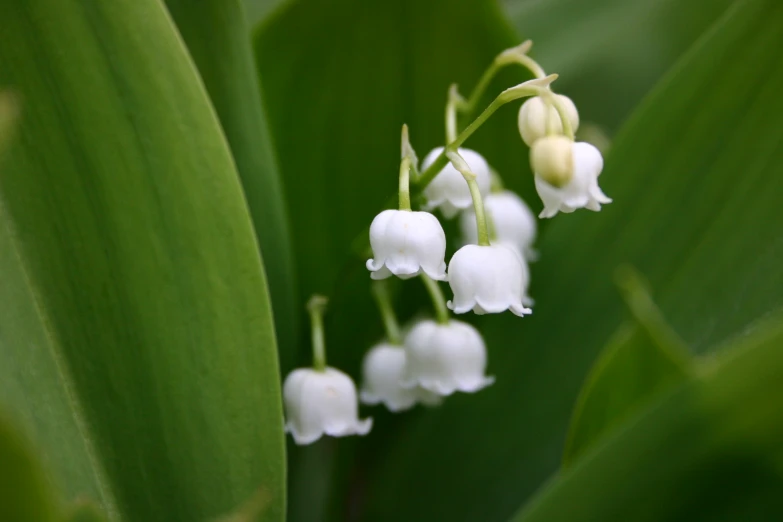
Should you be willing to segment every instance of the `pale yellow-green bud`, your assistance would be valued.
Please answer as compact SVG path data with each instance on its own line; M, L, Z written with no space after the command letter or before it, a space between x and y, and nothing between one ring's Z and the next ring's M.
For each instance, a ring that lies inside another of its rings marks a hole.
M563 134L563 128L559 113L554 107L539 96L529 98L523 103L518 114L518 125L521 136L524 142L530 147L539 139L547 135L548 124L554 134ZM574 133L579 125L579 115L576 107L571 99L564 95L557 94L553 95L565 111Z
M554 187L562 187L569 183L573 177L574 166L573 157L573 148L574 142L566 137L553 135L544 137L534 142L531 148L530 159L532 168L535 174Z

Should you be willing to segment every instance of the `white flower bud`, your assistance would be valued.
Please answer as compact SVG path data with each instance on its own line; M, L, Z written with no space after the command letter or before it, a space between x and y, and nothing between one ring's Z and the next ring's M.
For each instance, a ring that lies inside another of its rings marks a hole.
M521 198L512 191L504 190L500 192L489 194L484 200L485 211L489 218L494 235L493 244L503 244L515 249L525 260L534 260L537 254L532 247L537 235L537 223L535 215ZM461 230L465 244L477 244L478 240L475 215L473 209L468 209L461 214L460 219Z
M535 174L545 180L551 185L557 187L565 186L572 180L574 171L573 150L574 141L562 136L548 136L535 142L531 148L530 159L532 169Z
M371 279L385 279L393 274L403 279L411 278L423 272L434 280L446 280L446 265L445 261L446 239L442 226L435 216L427 212L422 212L399 210L385 210L374 218L370 228L370 241L374 258L367 261L366 266L372 272Z
M559 114L553 105L548 106L539 95L528 99L521 105L518 117L518 124L520 133L523 140L530 148L539 139L547 136L547 116L554 133L559 134L563 133L562 123ZM565 108L574 133L579 126L579 115L576 107L572 100L566 96L559 94L555 94Z
M429 405L438 405L441 401L438 395L417 386L409 388L401 386L406 364L406 353L404 347L386 343L380 343L369 350L364 359L363 366L363 384L360 396L363 403L372 405L382 403L392 412L396 412L411 409L417 402Z
M287 419L285 430L292 434L295 442L300 445L312 444L324 434L335 437L351 435L366 435L372 427L372 419L359 420L356 389L352 380L348 375L334 368L328 367L323 371L306 368L296 369L287 376L283 388L283 395Z
M446 324L440 324L431 320L424 320L414 326L405 338L406 361L404 386L419 386L443 396L450 395L456 391L475 392L493 383L495 378L484 376L487 360L486 348L480 333L472 326L463 322L451 320Z
M543 211L538 215L542 218L551 218L559 212L569 213L579 208L585 208L595 211L601 211L601 204L607 204L613 202L602 191L598 185L598 178L603 168L603 158L597 148L586 142L571 143L571 152L570 156L573 166L573 173L569 182L559 187L555 186L548 182L548 178L535 171L535 185L538 193L544 205Z
M504 245L483 246L475 245L466 245L458 250L453 256L449 265L448 280L455 298L446 305L458 315L473 310L476 314L499 313L509 309L516 315L521 316L532 313L532 309L524 307L523 302L529 300L526 295L528 280L527 270L523 260L515 250Z
M463 176L450 162L444 167L424 190L423 193L427 200L426 209L431 210L439 208L446 219L454 217L461 210L471 207L473 203L468 185ZM480 154L472 150L459 148L458 153L465 161L476 176L476 181L482 196L486 196L490 189L490 171L488 163ZM430 152L424 159L421 166L421 172L427 169L443 151L444 147L438 147Z

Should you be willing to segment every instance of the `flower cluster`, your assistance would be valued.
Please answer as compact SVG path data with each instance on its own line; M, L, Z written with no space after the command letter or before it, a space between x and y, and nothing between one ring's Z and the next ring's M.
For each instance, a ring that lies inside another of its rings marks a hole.
M528 263L538 258L533 245L537 235L536 216L517 194L504 188L500 177L479 152L461 146L502 104L528 96L520 108L517 122L522 139L529 147L535 186L544 206L538 217L548 218L583 207L595 211L611 201L598 187L598 178L603 168L603 158L597 148L587 142L576 142L573 135L579 125L579 114L571 99L553 92L550 85L558 75L547 75L527 54L530 42L500 53L469 98L461 98L455 85L450 87L446 109L446 146L433 149L420 164L408 138L408 126L403 126L397 209L383 210L370 224L369 241L373 256L365 262L373 283L373 290L387 336L366 353L362 367L363 384L358 398L354 382L343 372L326 366L322 322L324 298L315 297L309 305L313 326L314 369L299 368L288 376L283 387L288 429L298 444L310 444L323 435L339 436L368 433L372 419L359 420L357 400L369 405L382 404L394 412L406 410L418 403L434 407L456 391L473 393L493 383L494 379L485 375L488 352L480 332L470 324L450 318L450 313L494 314L509 311L521 317L532 313L528 288L530 280ZM416 320L402 335L384 280L394 277L404 280L419 276L425 284L434 305L435 319ZM474 121L458 133L458 114L471 115L490 79L500 67L515 63L527 67L537 78L503 91ZM446 264L447 238L440 221L432 212L437 210L446 219L459 218L462 245ZM454 297L446 302L438 281L447 281ZM414 211L410 185L414 184L421 199L419 209Z

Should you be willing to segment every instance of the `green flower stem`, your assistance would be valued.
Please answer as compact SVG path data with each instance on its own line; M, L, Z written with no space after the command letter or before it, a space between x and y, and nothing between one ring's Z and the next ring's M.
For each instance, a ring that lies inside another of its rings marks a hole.
M391 344L398 345L402 345L402 338L399 325L389 295L387 281L383 280L379 280L372 283L372 292L378 307L384 326L387 338Z
M399 180L399 210L404 210L411 211L410 183L409 177L411 166L411 160L409 156L403 157L400 165Z
M456 152L461 145L471 136L501 107L505 104L518 99L531 96L540 95L557 76L555 73L544 78L531 80L505 90L498 95L482 113L451 142L446 146L444 150L429 167L420 174L417 185L420 190L426 187L445 166L449 161L447 157L447 152Z
M458 93L456 84L451 84L449 91L445 114L446 143L451 143L457 138L457 112L458 104L463 101Z
M476 218L476 222L478 235L478 245L483 246L488 246L490 245L488 225L484 209L483 201L476 178L468 179L466 176L466 180L468 184L473 202L474 210Z
M519 64L526 68L538 79L546 77L546 74L542 67L534 60L525 54L519 54L514 57L514 62Z
M485 71L477 84L468 99L459 105L458 108L469 117L470 117L477 107L481 99L492 80L501 69L508 65L519 63L519 56L525 56L532 46L532 41L528 40L515 47L504 50L495 58L490 66Z
M422 273L420 276L431 298L435 311L436 319L439 324L448 324L449 320L449 314L444 295L443 294L438 282L432 279L426 274Z
M510 88L500 93L478 118L459 134L457 138L445 148L443 152L437 157L431 165L416 177L415 190L420 193L449 162L446 154L449 150L456 152L459 146L465 141L502 105L523 97L539 95L549 84L558 77L555 73L544 78L532 80ZM367 233L365 232L354 241L354 250L364 255L367 248ZM408 191L406 199L402 198L401 205L406 202L410 207L410 194ZM391 208L395 205L391 198L385 208Z
M459 108L462 112L468 115L475 111L478 104L492 80L500 70L512 62L505 62L501 61L496 58L490 66L485 71L469 97Z
M561 100L548 88L544 90L543 95L547 103L552 105L556 110L560 119L564 135L573 141L575 137L574 131L567 113L567 111ZM547 117L547 124L549 119Z
M462 174L468 185L471 195L476 219L478 239L479 246L490 246L490 238L487 221L484 209L483 200L475 175L470 169L469 164L456 152L450 151L446 154L453 166Z
M326 367L325 339L323 319L323 315L328 301L326 297L319 295L313 295L307 303L307 309L310 315L311 321L312 348L313 354L313 366L316 371L325 371Z
M401 134L401 158L409 158L409 175L415 184L418 179L419 175L417 164L418 164L418 159L414 150L410 143L409 136L409 130L407 124L403 124Z

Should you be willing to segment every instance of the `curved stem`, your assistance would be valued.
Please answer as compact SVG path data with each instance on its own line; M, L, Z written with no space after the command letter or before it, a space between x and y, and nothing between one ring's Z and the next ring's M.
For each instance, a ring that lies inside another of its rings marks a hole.
M325 371L326 367L325 340L323 316L328 300L325 296L313 295L308 302L307 307L311 321L312 350L313 356L313 366L316 371Z
M473 178L469 180L466 176L466 180L468 184L473 202L477 228L478 238L478 245L483 246L490 246L490 236L482 198L477 181Z
M482 113L451 142L447 146L431 165L420 174L417 185L419 189L425 188L448 163L447 152L456 150L502 106L507 103L525 97L539 95L550 83L556 79L558 75L554 74L541 79L531 80L505 90L498 95Z
M447 156L456 170L458 170L463 176L468 185L473 203L477 227L478 245L483 246L490 246L488 226L483 203L483 199L476 179L476 175L471 171L469 166L465 160L455 151L448 151Z
M533 74L535 78L542 78L546 77L546 74L542 67L534 60L525 54L519 54L514 57L516 62L529 70Z
M552 104L556 110L560 119L564 135L573 141L575 137L574 131L566 109L561 100L548 88L544 90L548 103ZM548 117L548 110L547 115Z
M405 156L402 160L400 165L399 180L399 209L411 211L410 185L409 176L411 165L411 160L409 156Z
M457 109L458 105L462 100L458 93L456 84L452 84L449 89L445 114L446 144L451 143L457 138Z
M533 74L535 78L545 78L546 74L541 66L526 54L532 46L532 41L528 40L513 48L507 49L502 52L494 59L492 63L484 72L466 102L459 104L458 108L470 118L471 117L483 95L493 79L501 69L509 65L516 64L521 65L526 68Z
M387 282L384 280L377 280L372 283L372 292L378 307L384 326L387 338L391 344L398 345L402 345L402 338L398 322L389 296Z
M506 62L503 62L496 59L485 71L477 84L474 88L466 102L463 103L459 108L465 113L469 115L475 110L482 97L495 75L504 67L510 63Z
M449 314L444 296L437 281L436 281L423 273L420 276L431 298L435 312L437 322L441 324L447 324L449 321Z

